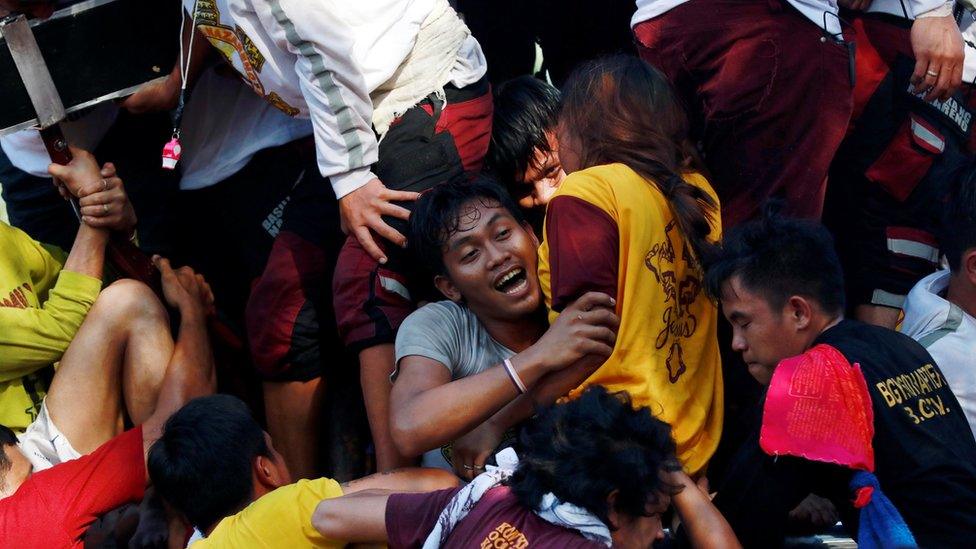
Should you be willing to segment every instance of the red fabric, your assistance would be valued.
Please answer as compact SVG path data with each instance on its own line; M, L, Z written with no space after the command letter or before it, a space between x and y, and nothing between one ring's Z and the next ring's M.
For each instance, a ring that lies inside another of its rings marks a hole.
M459 548L537 549L588 548L606 548L603 544L586 539L578 532L547 523L530 510L521 505L508 487L497 487L488 491L463 520L459 522L442 546L446 549ZM459 489L448 489L436 492L423 494L394 494L389 497L386 512L388 544L391 549L420 547L435 526L438 516Z
M327 268L324 250L294 233L282 230L275 240L263 274L253 287L247 305L245 320L252 355L256 369L264 376L277 376L288 370L294 357L292 351L296 325L300 315L307 302L307 287L318 284L326 277Z
M92 453L32 475L13 495L0 501L0 546L14 548L48 548L83 547L81 539L89 525L99 516L126 503L135 503L142 499L146 483L142 427L136 427L110 440Z
M855 494L855 497L852 503L855 508L859 509L865 507L871 500L875 489L871 486L865 486L858 489Z
M560 311L587 292L596 290L617 298L619 255L619 230L615 221L602 209L577 197L564 195L555 197L548 205L546 215L546 239L549 245L552 310Z
M886 228L886 234L888 238L909 240L925 244L934 247L938 247L938 243L935 237L930 232L919 229L908 227L896 227L892 226Z
M857 45L857 53L855 58L856 74L852 120L857 120L880 84L886 77L898 54L914 58L910 42L909 30L871 17L855 17L853 21L853 37Z
M356 238L350 236L340 252L333 282L333 295L338 328L344 343L354 351L384 343L392 343L397 329L414 309L413 301L394 291L387 290L383 285L383 279L392 280L404 287L408 287L407 277L400 273L396 265L380 265L368 255Z
M918 144L911 128L913 117L909 117L884 151L864 174L868 179L878 184L896 199L903 202L909 197L923 177L927 174L936 158L936 154L930 152Z
M801 355L781 361L775 370L765 399L760 441L763 451L770 455L789 455L815 461L820 461L873 472L875 463L872 442L874 434L874 420L872 404L864 376L858 364L851 365L840 351L827 344L819 344Z
M822 210L828 167L846 132L852 108L852 89L848 73L849 59L846 48L829 40L821 41L824 31L783 2L764 0L691 0L634 27L640 56L663 71L688 109L694 131L702 141L711 181L722 202L723 225L726 229L757 216L767 198L777 196L785 199L785 215L819 219Z
M492 123L493 105L491 92L473 99L455 103L448 103L442 112L435 126L436 133L447 131L451 134L466 172L480 172L483 166L483 162L490 142ZM423 108L431 115L433 111L430 105L424 104Z

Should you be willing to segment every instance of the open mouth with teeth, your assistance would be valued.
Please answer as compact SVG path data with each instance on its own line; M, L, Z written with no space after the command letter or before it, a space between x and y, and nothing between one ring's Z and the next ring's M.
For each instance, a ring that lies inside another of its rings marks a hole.
M494 287L497 291L511 295L519 292L528 284L525 268L516 267L502 276L495 282Z

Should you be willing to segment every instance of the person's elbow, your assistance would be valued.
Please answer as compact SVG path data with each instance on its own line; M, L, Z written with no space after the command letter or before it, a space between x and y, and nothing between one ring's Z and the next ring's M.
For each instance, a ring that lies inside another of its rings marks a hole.
M396 448L400 455L408 457L415 457L420 455L431 448L425 448L426 433L422 427L422 422L418 421L416 414L408 413L393 413L391 419L390 427L391 431L391 437Z
M341 512L342 508L342 504L341 497L337 499L327 499L319 503L314 512L312 518L312 525L321 535L327 538L337 540L346 540L351 539L350 527Z

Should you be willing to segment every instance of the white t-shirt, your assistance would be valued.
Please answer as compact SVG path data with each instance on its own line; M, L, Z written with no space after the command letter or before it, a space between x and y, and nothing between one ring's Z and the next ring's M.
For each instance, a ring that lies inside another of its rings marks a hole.
M181 172L180 188L184 190L200 189L217 183L233 175L245 166L257 152L293 141L311 134L313 129L309 120L289 117L256 95L237 78L222 75L212 68L208 68L199 78L185 107L181 131L182 154L178 167Z
M948 285L951 273L945 269L931 274L919 281L908 294L904 304L905 317L901 326L901 331L915 339L927 349L944 375L953 393L959 402L975 436L976 434L976 320L956 305L941 297Z
M371 94L394 75L411 55L422 24L444 0L315 0L222 0L215 2L198 2L196 9L197 25L208 39L223 52L256 93L291 116L311 117L314 129L318 162L322 176L329 177L338 198L360 187L373 178L369 167L377 161L377 139L372 128L373 105ZM484 57L476 40L469 34L454 54L454 67L448 80L432 86L425 96L450 81L459 88L476 82L487 72ZM223 23L229 9L234 25Z

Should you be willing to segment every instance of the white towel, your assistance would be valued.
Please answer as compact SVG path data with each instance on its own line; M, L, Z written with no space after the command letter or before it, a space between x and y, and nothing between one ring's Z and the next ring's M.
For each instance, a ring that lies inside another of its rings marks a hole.
M422 23L412 50L393 75L370 94L373 105L372 123L381 140L394 120L433 92L441 101L445 99L444 87L451 79L452 71L457 61L459 50L471 32L446 0L436 0L431 12Z
M437 549L444 543L456 525L465 518L487 491L501 484L513 474L519 462L517 454L512 448L506 448L496 455L497 467L488 465L485 472L475 478L455 495L440 514L434 527L423 545L423 549ZM554 494L548 493L543 496L540 509L534 511L538 516L551 524L579 531L585 538L604 543L608 548L613 544L609 530L602 521L590 512L573 504L561 502Z

